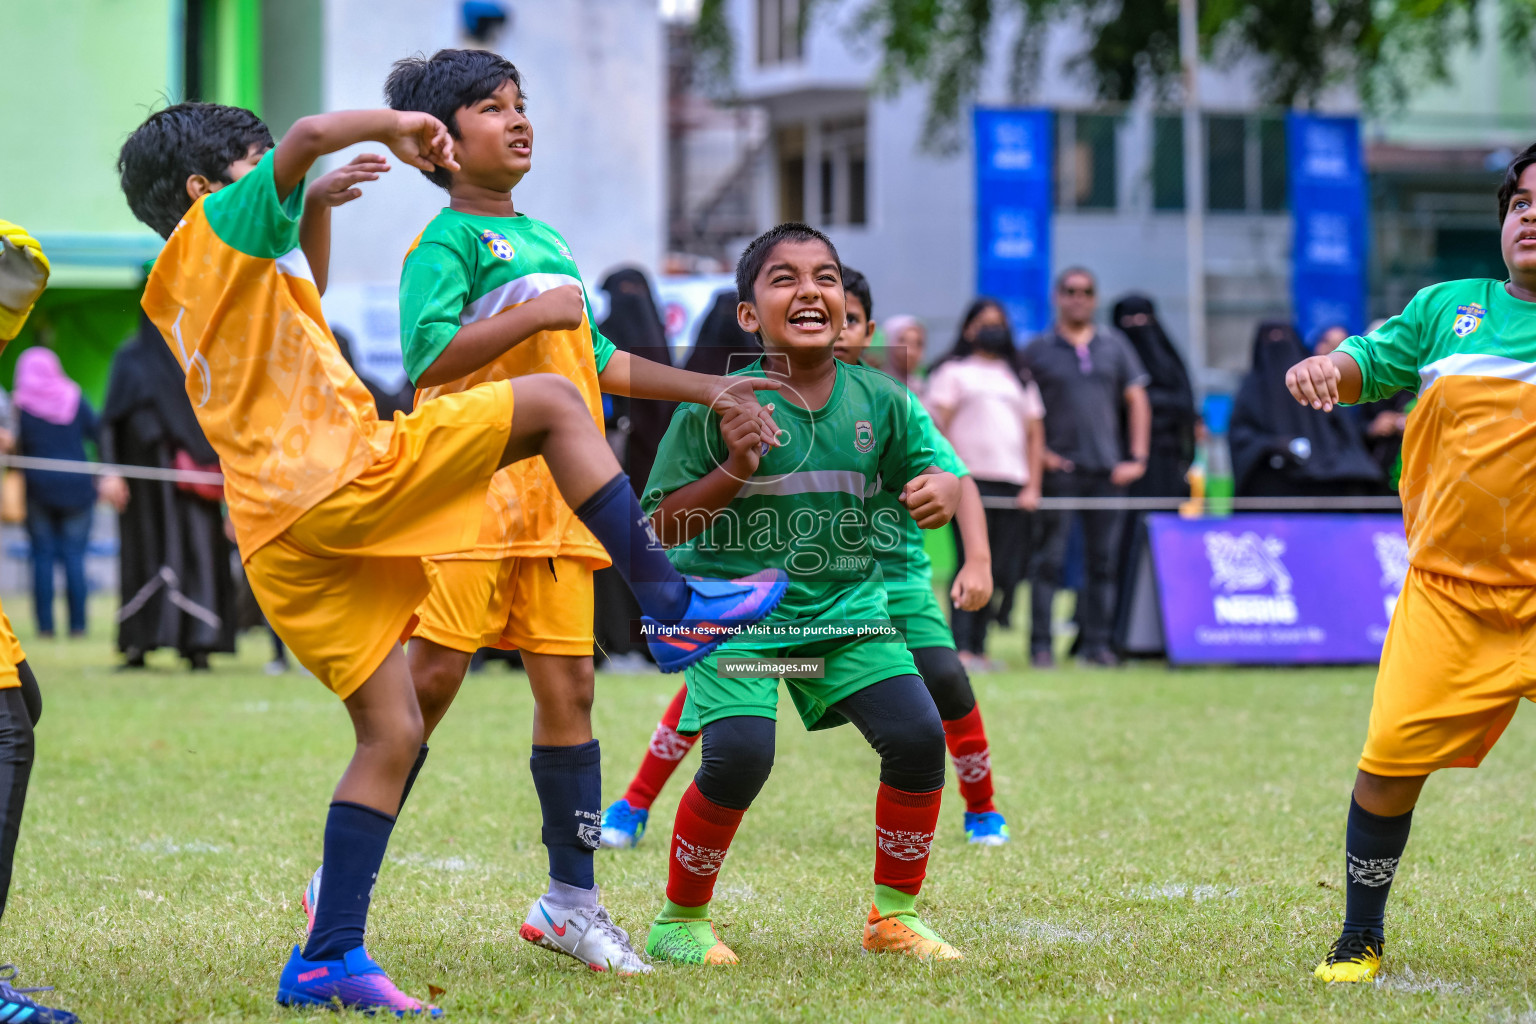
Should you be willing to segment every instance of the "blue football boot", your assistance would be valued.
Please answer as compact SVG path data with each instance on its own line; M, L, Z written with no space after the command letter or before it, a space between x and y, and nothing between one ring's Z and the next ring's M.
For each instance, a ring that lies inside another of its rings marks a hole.
M626 799L621 798L606 808L602 820L601 844L605 847L618 849L635 847L644 835L648 823L649 809L634 808Z
M769 615L782 599L788 585L787 575L780 569L770 568L735 580L689 579L690 603L682 619L676 623L662 623L645 616L642 623L648 646L660 670L665 673L677 672L703 659L743 627L757 623Z
M444 1011L434 1006L426 1005L402 993L362 946L347 952L341 960L310 961L303 958L300 947L296 946L281 975L276 1000L281 1005L295 1007L310 1006L351 1009L370 1016L381 1013L399 1018L420 1016L441 1017Z

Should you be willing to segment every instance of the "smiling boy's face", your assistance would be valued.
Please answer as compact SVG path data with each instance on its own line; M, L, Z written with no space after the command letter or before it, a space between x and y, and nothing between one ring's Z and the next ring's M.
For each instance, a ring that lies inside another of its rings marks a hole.
M738 307L738 323L748 333L759 332L766 348L782 350L831 349L845 328L845 302L838 259L826 245L818 241L779 241L754 280L753 301L742 301Z
M1523 277L1527 282L1536 276L1536 163L1524 169L1512 194L1501 231L1501 245L1504 261L1512 277Z
M509 191L530 171L533 133L518 86L508 78L487 98L457 109L453 118L459 135L454 144L454 154L460 165L460 170L452 174L454 186L463 183L499 191Z

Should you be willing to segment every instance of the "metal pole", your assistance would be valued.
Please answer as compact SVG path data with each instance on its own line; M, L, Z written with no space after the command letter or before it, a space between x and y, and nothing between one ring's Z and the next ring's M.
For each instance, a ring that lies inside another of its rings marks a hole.
M1204 239L1205 159L1197 75L1199 62L1197 0L1179 0L1180 42L1184 94L1183 125L1187 279L1189 314L1188 352L1197 390L1203 391L1203 381L1208 364L1207 344Z

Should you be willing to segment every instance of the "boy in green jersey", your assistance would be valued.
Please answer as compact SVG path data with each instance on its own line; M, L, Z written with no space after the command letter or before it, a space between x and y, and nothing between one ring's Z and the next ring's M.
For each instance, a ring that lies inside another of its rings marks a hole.
M1289 370L1286 383L1298 401L1328 412L1335 404L1379 401L1406 389L1419 393L1404 434L1400 484L1410 563L1383 647L1363 754L1358 763L1346 830L1345 914L1342 932L1314 973L1325 982L1370 982L1381 968L1386 900L1409 834L1414 807L1429 773L1448 767L1477 767L1498 739L1522 699L1536 699L1530 655L1536 635L1536 493L1530 477L1536 462L1536 149L1533 144L1511 162L1498 192L1502 252L1509 279L1462 280L1426 287L1398 315L1364 337L1350 337L1332 354L1308 358Z
M666 899L645 947L653 958L693 964L735 963L737 957L716 936L708 912L714 884L735 831L772 769L779 677L783 677L806 728L822 730L851 720L881 756L881 784L876 803L875 898L864 928L863 948L948 960L960 955L920 920L914 911L938 817L944 774L943 723L888 615L883 580L868 537L879 528L870 500L882 489L900 497L900 514L929 529L948 523L959 501L959 480L935 465L934 452L909 422L910 400L904 387L881 372L837 361L832 352L846 319L838 254L826 236L802 224L784 224L751 242L737 264L738 323L762 339L765 355L740 375L775 378L785 384L776 403L780 445L766 448L763 420L734 409L721 414L689 405L678 410L663 441L643 501L680 571L775 566L787 572L791 587L777 610L753 631L740 633L687 672L688 704L683 724L703 730L702 766L681 801L674 824Z
M923 532L891 494L882 490L870 499L884 525L872 535L875 556L884 576L889 616L905 642L940 713L959 788L965 801L964 826L969 843L1000 846L1009 840L1008 824L994 806L990 752L981 715L950 629L933 590L931 561L924 548ZM628 790L604 811L602 844L612 848L632 848L644 834L652 802L697 740L698 733L678 730L688 694L686 685L680 689L659 722ZM962 490L954 521L963 538L966 560L957 574L950 593L957 606L972 611L984 606L991 597L990 549L980 493L963 463L920 403L913 400L909 412L911 426L935 452L936 465L959 478ZM875 333L871 290L865 275L846 265L842 267L846 309L844 331L833 348L836 358L858 366Z
M400 286L402 351L407 372L418 388L417 407L428 409L488 382L561 377L578 391L594 430L602 430L601 392L688 402L764 417L752 389L778 385L693 374L619 352L596 329L576 263L558 231L514 209L512 191L532 167L533 136L516 67L498 55L484 50L442 50L432 56L396 62L384 88L391 108L430 114L447 126L457 163L426 171L428 179L448 191L449 203L424 229L405 257ZM528 942L572 957L595 969L639 974L649 970L601 905L592 863L600 832L600 753L589 714L594 699L592 570L609 564L608 553L588 525L588 510L565 503L546 459L533 457L493 475L474 545L427 560L431 588L411 627L409 665L427 740L455 697L475 651L482 647L519 648L536 704L530 767L543 815L542 835L549 862L548 890L532 904L519 934ZM653 536L644 537L649 552L615 552L612 561L631 583L643 609L679 602L681 595L662 573L638 572L634 555L652 553L672 572ZM703 654L689 634L658 652L663 667L674 670ZM598 497L618 507L635 496L613 490ZM306 891L305 907L318 904L319 875ZM646 531L650 526L638 509L628 523ZM411 778L420 770L428 749L423 741Z

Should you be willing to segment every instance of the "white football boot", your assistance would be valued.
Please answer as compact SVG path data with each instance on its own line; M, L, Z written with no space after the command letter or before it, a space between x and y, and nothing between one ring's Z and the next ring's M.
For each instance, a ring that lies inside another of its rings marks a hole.
M519 932L522 938L541 947L570 956L597 971L613 970L622 975L651 973L652 968L637 955L630 943L628 933L614 923L601 905L593 909L559 907L541 897L532 906Z

